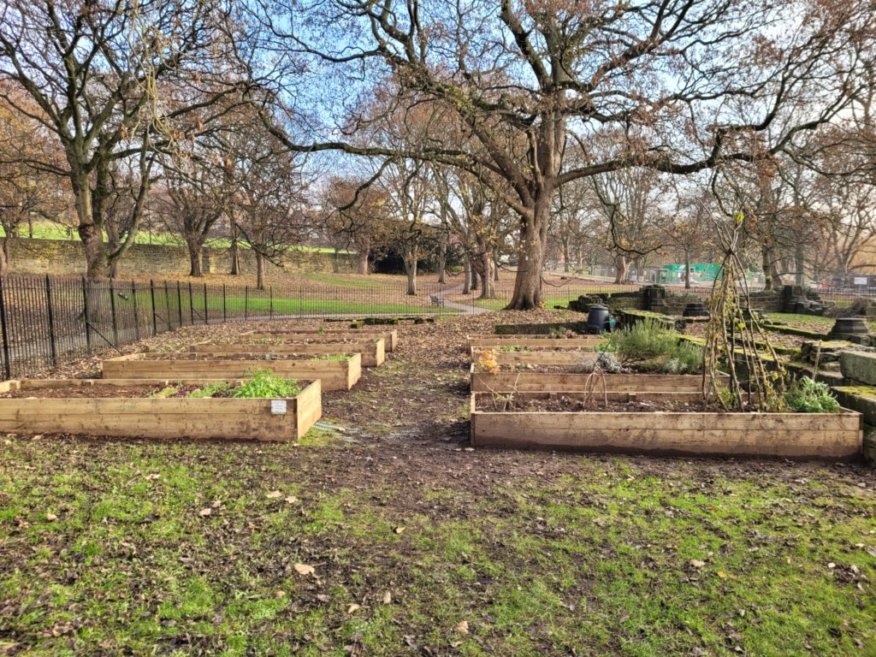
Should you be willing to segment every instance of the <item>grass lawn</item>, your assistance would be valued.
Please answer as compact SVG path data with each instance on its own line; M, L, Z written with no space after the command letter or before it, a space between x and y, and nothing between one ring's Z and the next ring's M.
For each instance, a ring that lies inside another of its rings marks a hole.
M430 474L421 470L428 462L342 444L330 434L315 432L301 445L99 443L6 440L0 477L0 649L18 655L167 654L344 656L377 655L863 655L874 646L876 556L873 493L832 468L803 468L797 480L782 475L785 463L765 464L756 477L731 464L671 462L671 467L635 459L570 456L557 459L489 453L432 453Z
M70 234L67 227L52 223L36 222L33 227L33 238L49 240L68 240L79 241L79 235L74 228ZM147 244L181 246L185 246L184 240L170 233L152 233L140 232L135 236L135 244ZM208 239L205 245L210 248L223 249L229 248L231 243L227 238ZM305 252L334 253L335 249L322 247L295 246L293 249ZM23 238L29 238L28 227L26 223L19 227L19 235ZM249 248L244 242L239 245L244 249ZM342 250L338 253L347 254L354 252ZM4 236L5 232L0 226L0 236Z

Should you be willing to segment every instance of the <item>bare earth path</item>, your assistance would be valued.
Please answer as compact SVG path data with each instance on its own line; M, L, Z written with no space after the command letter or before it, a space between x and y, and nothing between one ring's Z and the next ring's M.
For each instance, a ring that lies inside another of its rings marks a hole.
M497 316L482 315L400 328L400 345L382 368L369 371L354 392L326 395L324 427L297 445L279 444L124 441L59 437L0 436L0 655L412 655L436 656L724 655L859 655L872 653L876 612L876 475L863 465L661 458L475 450L467 448L467 335L490 330ZM184 344L193 337L242 329L228 326L192 329L150 341L151 346ZM534 315L501 315L501 321L532 320ZM95 363L86 360L69 371L87 372Z

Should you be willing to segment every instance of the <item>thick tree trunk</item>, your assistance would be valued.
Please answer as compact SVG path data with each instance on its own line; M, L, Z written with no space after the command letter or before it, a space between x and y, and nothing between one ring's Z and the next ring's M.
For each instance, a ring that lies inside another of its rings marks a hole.
M107 247L108 254L117 253L120 246L120 238L118 232L118 227L114 225L114 222L107 222ZM118 259L113 259L109 262L108 277L115 280L118 274Z
M764 290L771 290L776 289L776 286L779 285L779 281L774 278L775 267L773 261L771 247L764 245L762 248L762 268L764 276Z
M415 255L410 254L406 254L403 259L407 280L407 285L406 294L409 296L415 296L417 293L417 260Z
M366 248L361 248L358 254L358 260L357 273L361 275L369 275L369 250Z
M467 255L463 258L464 274L463 286L462 295L470 295L472 287L472 273L471 264L469 259Z
M186 236L187 247L190 260L190 276L195 277L203 277L202 257L203 240L193 236Z
M570 273L571 269L570 256L569 241L567 238L561 240L562 244L564 265L563 269L564 273Z
M550 192L542 190L531 212L531 216L524 218L518 252L518 261L514 289L511 300L506 309L511 310L527 310L541 307L543 303L542 286L542 274L545 252L545 243L549 220Z
M500 279L499 272L499 268L498 261L494 253L492 258L493 264L493 272L494 270L493 280L497 283Z
M626 280L628 263L625 256L621 254L615 255L615 268L616 266L615 284L621 284Z
M101 230L93 224L86 224L78 226L78 232L84 248L86 259L86 278L93 280L109 277L109 267L106 246L102 239Z
M265 259L261 253L257 250L255 254L256 262L256 288L259 290L265 290L265 265L266 267Z
M492 250L487 241L479 237L477 241L478 251L477 259L474 267L481 281L481 290L480 299L493 299L496 295L495 291Z

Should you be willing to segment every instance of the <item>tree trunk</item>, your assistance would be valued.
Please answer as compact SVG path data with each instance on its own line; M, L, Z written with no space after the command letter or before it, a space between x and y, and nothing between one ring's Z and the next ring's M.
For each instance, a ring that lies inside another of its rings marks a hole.
M691 289L691 272L690 253L689 249L684 249L684 263L685 267L684 274L684 285L685 289Z
M471 293L472 277L472 273L471 264L469 259L467 255L463 258L464 274L463 286L462 295L468 295Z
M494 253L492 257L494 275L493 276L493 280L497 283L500 279L499 274L499 270L498 261Z
M803 245L799 240L795 246L794 256L795 266L795 285L802 287L805 283L805 255Z
M626 258L622 253L615 256L616 275L615 278L615 284L622 284L626 280L627 270L627 262Z
M256 288L259 290L265 290L265 259L260 251L256 250L255 254L256 262Z
M358 260L357 273L361 275L369 275L369 249L363 248L359 250L358 256Z
M202 256L203 239L194 236L186 236L186 240L190 261L190 276L195 277L203 277Z
M415 253L407 252L403 258L404 266L407 278L407 285L406 294L409 296L415 296L417 293L417 259Z
M524 218L518 252L518 262L512 298L506 309L511 310L526 310L539 308L543 305L542 284L542 272L544 263L546 234L549 223L550 192L543 188L537 198L530 217Z
M7 233L0 243L0 275L5 277L8 273L9 267L9 241L10 237L8 233Z
M442 235L439 246L438 263L438 284L446 284L446 266L447 244L447 240L446 235Z
M566 238L561 240L563 252L564 267L563 268L564 273L570 273L571 269L570 258L569 242L568 238Z
M229 274L235 276L240 275L240 265L239 246L238 242L239 238L238 228L233 221L231 224L231 242L229 250L230 258L231 261Z
M92 223L78 226L78 232L84 248L86 259L86 277L91 280L94 280L108 277L109 269L106 246L103 241L100 229Z
M112 221L107 223L107 249L108 253L114 253L118 252L120 245L120 239L117 226ZM117 277L118 271L118 259L113 259L109 264L108 274L109 278L113 279Z

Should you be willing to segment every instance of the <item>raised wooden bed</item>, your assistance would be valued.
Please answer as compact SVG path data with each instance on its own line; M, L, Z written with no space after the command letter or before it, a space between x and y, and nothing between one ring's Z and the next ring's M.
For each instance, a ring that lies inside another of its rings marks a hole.
M385 352L392 352L397 348L398 340L398 330L384 330L377 328L364 328L362 329L325 329L321 330L311 329L292 329L269 331L254 331L241 334L244 339L275 339L297 341L304 339L311 339L342 340L347 339L354 340L384 338Z
M295 398L271 400L267 399L201 398L131 398L123 397L101 398L0 398L0 431L28 433L64 433L103 436L167 439L183 438L206 439L247 439L265 441L284 441L300 439L322 415L320 380L308 384ZM68 384L72 386L99 385L145 385L152 382L142 380L60 381L42 380L4 381L0 392L44 388Z
M368 339L364 337L357 341L297 342L290 341L279 344L242 343L230 344L200 343L189 347L190 352L219 355L226 354L288 354L317 355L350 354L357 353L361 354L363 367L376 367L381 365L385 362L384 338Z
M494 349L498 350L517 347L530 350L592 349L605 340L602 336L592 335L594 336L583 336L576 338L554 338L540 337L500 338L487 336L470 338L469 342L471 349Z
M522 448L577 449L581 450L695 455L768 456L795 458L817 458L850 459L860 454L863 440L863 425L859 414L845 410L837 414L682 412L488 412L478 409L480 394L474 393L471 398L471 445Z
M601 393L604 381L606 391L612 392L633 392L637 391L660 392L702 392L703 375L664 374L643 374L639 373L594 375L588 373L518 372L499 372L494 374L476 371L476 365L471 366L471 389L472 393L485 392L503 393L520 392L581 392L595 389Z
M254 371L268 369L281 376L305 380L322 380L321 389L325 391L348 390L361 378L361 354L352 354L348 360L340 361L331 360L237 359L206 358L194 360L154 358L154 354L141 353L109 359L102 361L102 377L118 379L167 379L176 381L182 379L244 379Z
M528 365L571 366L578 362L586 360L594 360L597 355L595 350L580 348L575 350L571 349L554 350L512 351L495 351L495 361L502 366ZM477 363L484 350L473 347L472 352L472 361Z

